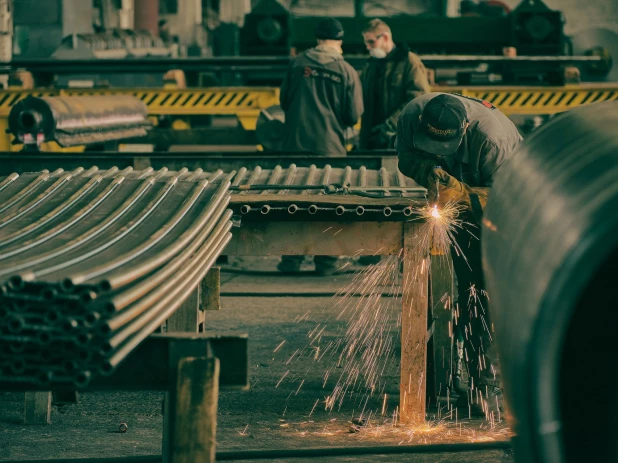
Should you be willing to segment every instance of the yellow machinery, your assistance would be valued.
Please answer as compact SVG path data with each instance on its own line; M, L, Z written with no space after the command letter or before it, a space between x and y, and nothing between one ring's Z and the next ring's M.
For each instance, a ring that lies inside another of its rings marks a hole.
M178 129L186 129L190 127L186 122L190 117L207 115L216 116L236 116L245 130L255 130L256 122L261 110L279 104L279 89L274 87L212 87L206 88L172 89L125 89L115 88L93 89L35 89L31 90L13 89L0 91L0 129L4 133L7 126L7 117L14 104L29 95L38 96L103 95L127 94L137 97L146 104L150 116L155 124L158 117L165 116L179 119L171 126ZM600 83L598 84L580 84L554 87L434 87L434 91L456 93L489 101L495 105L507 115L546 115L565 111L586 104L603 101L618 100L618 83ZM8 151L21 149L16 145L12 145L8 134L0 139L0 151ZM47 150L58 150L51 146Z

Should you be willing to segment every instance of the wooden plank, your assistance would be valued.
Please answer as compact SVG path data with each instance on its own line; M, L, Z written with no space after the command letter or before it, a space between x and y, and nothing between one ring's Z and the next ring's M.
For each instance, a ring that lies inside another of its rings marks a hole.
M182 358L179 363L177 386L175 394L170 394L165 398L173 401L166 411L174 417L164 431L164 446L163 463L192 463L197 462L214 463L216 448L216 424L219 387L218 388L219 362L216 358L190 358Z
M168 318L166 331L170 333L177 332L198 332L200 320L199 314L200 294L200 287L198 286L175 312Z
M234 228L232 239L222 254L237 256L325 255L344 256L369 255L397 255L401 249L401 239L404 223L399 222L254 222L245 222L238 228Z
M220 310L220 268L214 267L209 270L206 276L202 281L200 285L200 309L203 311Z
M425 418L426 400L426 355L427 347L426 338L427 334L428 288L429 269L428 264L428 250L421 246L420 225L413 223L406 223L403 232L403 250L404 260L402 284L402 323L401 346L400 414L400 421L407 423L423 422Z
M41 425L50 424L52 392L26 392L25 395L24 420L24 424L33 425Z
M452 320L452 300L454 288L451 257L447 255L440 256L432 255L431 260L431 300L430 304L433 314L434 329L433 338L433 365L435 369L435 395L446 396L452 381L452 341L449 325Z

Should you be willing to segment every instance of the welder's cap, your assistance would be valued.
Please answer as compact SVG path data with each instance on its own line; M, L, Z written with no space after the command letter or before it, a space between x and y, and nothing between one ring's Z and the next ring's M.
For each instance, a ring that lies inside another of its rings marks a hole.
M340 21L334 18L330 17L320 20L318 23L315 30L315 35L317 39L330 40L342 40L344 35L344 31Z
M415 148L428 153L441 156L453 155L457 150L464 136L466 124L468 122L466 109L464 105L458 98L443 93L431 99L425 106L420 119L420 124L414 135L413 141Z

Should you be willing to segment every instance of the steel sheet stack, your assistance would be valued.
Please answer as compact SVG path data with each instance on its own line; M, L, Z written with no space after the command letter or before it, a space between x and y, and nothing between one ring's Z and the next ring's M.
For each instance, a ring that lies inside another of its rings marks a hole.
M231 238L231 212L227 208L230 199L229 188L231 176L219 171L212 173L158 170L133 171L130 167L119 172L116 168L105 171L79 168L71 172L62 171L15 174L0 179L0 381L24 385L85 387L96 375L108 375L146 337L163 324L197 286Z

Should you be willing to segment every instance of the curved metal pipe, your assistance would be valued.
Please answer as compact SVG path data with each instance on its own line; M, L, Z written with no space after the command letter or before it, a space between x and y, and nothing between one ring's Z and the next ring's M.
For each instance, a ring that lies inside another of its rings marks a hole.
M514 416L516 457L522 461L582 462L594 454L597 461L615 461L618 455L614 437L618 426L615 414L618 403L599 391L615 389L616 373L614 365L615 341L618 337L618 317L614 284L618 276L618 132L618 101L588 105L563 113L537 130L501 168L495 180L483 219L482 240L485 277L497 343L500 350L500 362L510 413ZM586 397L585 407L581 405L580 397ZM610 413L597 413L600 408Z

